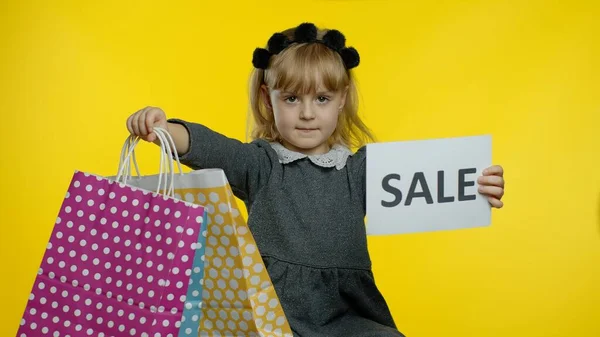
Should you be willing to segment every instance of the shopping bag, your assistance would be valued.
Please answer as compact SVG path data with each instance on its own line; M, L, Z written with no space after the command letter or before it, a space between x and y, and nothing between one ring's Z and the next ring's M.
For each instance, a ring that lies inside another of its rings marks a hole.
M230 333L236 336L292 336L292 333L270 278L265 267L254 239L245 221L240 213L231 189L223 171L219 169L195 172L205 180L196 187L175 189L175 197L181 196L184 200L205 206L208 214L207 233L202 315L199 336L224 336Z
M206 227L207 231L202 302L199 336L292 336L292 332L252 235L238 208L230 186L222 169L204 169L176 175L174 186L175 197L187 202L191 202L204 206L208 215ZM144 176L139 178L131 177L126 183L139 187L148 188L157 185L159 176Z
M206 235L205 227L207 214L202 206L173 198L173 190L159 193L127 185L120 181L82 172L75 171L57 218L30 295L18 332L17 337L50 336L91 336L108 337L112 336L171 337L196 336L201 312L203 264Z

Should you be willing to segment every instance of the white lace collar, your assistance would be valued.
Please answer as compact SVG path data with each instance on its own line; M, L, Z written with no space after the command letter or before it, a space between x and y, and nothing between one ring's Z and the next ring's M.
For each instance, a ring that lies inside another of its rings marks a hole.
M290 150L286 148L281 144L276 142L270 143L270 146L276 151L280 163L287 164L303 158L308 158L313 163L318 166L325 167L325 168L336 167L337 170L341 170L345 165L348 158L352 153L347 147L337 144L332 147L330 151L324 154L314 155L308 155Z

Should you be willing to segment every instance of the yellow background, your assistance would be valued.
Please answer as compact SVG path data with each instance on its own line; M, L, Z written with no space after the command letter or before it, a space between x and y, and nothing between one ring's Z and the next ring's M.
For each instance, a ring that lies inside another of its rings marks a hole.
M263 45L273 32L307 21L340 29L361 54L362 63L357 70L365 119L382 141L493 134L493 161L506 167L506 208L493 211L493 224L489 228L369 238L376 277L400 329L410 337L423 336L544 336L600 337L600 23L600 1L359 1L255 2L207 1L167 2L131 1L9 1L0 3L0 142L1 146L0 173L0 336L14 336L52 227L74 169L109 175L115 174L120 148L126 136L126 116L147 105L161 106L171 116L202 122L229 136L244 139L247 104L247 80L253 48ZM143 172L152 174L158 169L156 147L142 144L140 156Z

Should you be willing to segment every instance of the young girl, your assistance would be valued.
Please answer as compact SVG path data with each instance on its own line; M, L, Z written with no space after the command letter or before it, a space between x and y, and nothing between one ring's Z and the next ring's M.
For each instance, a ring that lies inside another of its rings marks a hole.
M255 125L252 142L245 143L224 136L202 125L176 119L167 120L165 113L159 108L147 107L129 117L126 123L130 132L151 142L157 141L152 128L158 126L168 129L174 139L182 162L193 169L212 168L223 169L236 196L245 202L249 213L248 222L292 330L296 336L320 337L343 336L403 336L397 329L385 301L375 284L368 252L365 228L365 195L366 143L374 139L357 114L357 96L351 70L359 64L359 55L354 48L346 47L344 35L335 30L318 30L314 25L306 23L295 28L271 36L267 49L257 48L253 56L254 71L251 80L251 106ZM492 166L479 178L480 192L488 197L492 206L501 208L504 182L502 167ZM349 150L353 145L360 149L355 154Z

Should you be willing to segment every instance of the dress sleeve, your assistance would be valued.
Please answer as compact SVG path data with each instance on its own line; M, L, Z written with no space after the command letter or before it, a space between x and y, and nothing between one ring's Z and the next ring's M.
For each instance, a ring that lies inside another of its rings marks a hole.
M349 173L353 182L352 193L356 195L357 201L362 207L363 214L366 214L366 165L367 147L363 146L356 151L348 160L348 167Z
M250 143L244 143L236 139L230 138L218 133L203 125L189 122L178 119L170 119L169 122L183 125L189 133L189 148L188 152L180 156L181 163L195 170L213 168L218 168L223 170L235 195L245 202L251 200L256 193L267 181L271 171L272 165L270 157L267 152L266 147L269 143L257 141Z

